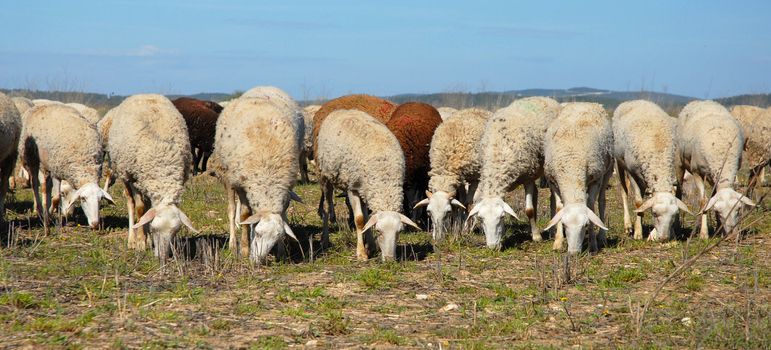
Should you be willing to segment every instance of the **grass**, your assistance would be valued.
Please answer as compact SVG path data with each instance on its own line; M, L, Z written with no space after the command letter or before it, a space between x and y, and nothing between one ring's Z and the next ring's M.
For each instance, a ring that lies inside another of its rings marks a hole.
M396 347L487 349L501 348L544 349L576 346L608 348L771 348L770 286L771 222L767 212L771 199L752 213L752 220L759 219L748 237L737 245L730 240L702 257L694 266L668 284L649 310L640 334L636 333L630 305L644 302L661 281L687 259L715 241L685 240L662 243L636 241L623 234L618 189L608 191L611 244L596 255L582 255L565 266L563 254L551 251L551 239L537 243L528 241L529 229L524 222L508 221L505 248L499 252L486 249L481 234L453 236L434 253L428 233L412 232L400 235L399 261L382 263L377 256L364 263L354 259L355 235L343 225L333 227L332 248L308 261L308 236L313 234L317 249L321 222L315 212L319 194L318 185L300 185L295 190L308 204L292 204L287 216L303 245L304 261L296 243L287 241L288 258L257 267L226 250L225 193L211 177L195 177L187 186L182 207L201 234L181 233L177 258L162 268L150 252L126 251L125 205L119 184L109 191L118 204L103 208L104 229L89 231L80 212L46 238L31 211L31 191L19 188L7 206L11 235L0 252L0 343L8 347L129 347L162 348L169 347L282 349L295 346L391 348ZM520 189L508 199L516 211L523 212ZM547 192L541 190L538 213L548 213ZM337 211L343 223L346 213L339 198ZM693 217L683 217L686 230L693 228Z

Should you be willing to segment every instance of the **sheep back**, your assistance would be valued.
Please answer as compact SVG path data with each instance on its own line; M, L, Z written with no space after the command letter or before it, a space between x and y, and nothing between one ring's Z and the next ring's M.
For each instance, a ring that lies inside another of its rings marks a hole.
M19 111L14 101L1 92L0 94L0 131L3 136L0 140L0 162L4 161L12 157L15 159L19 142L22 126L22 122ZM14 166L13 162L10 166ZM1 217L4 213L0 213Z
M396 107L391 101L368 95L358 94L356 95L349 95L336 98L327 102L315 113L313 122L313 132L312 139L314 140L313 153L315 154L317 150L317 145L315 141L318 135L320 127L329 114L337 110L358 110L368 114L384 124L387 123Z
M25 112L33 107L34 107L34 103L29 99L24 97L13 97L12 100L19 113L20 116L23 116Z
M289 200L289 192L295 183L298 167L299 150L294 140L294 128L292 122L292 110L268 100L257 98L240 98L226 106L217 125L216 150L217 167L227 169L223 174L225 181L234 187L243 188L253 210L267 210L273 213L282 213Z
M542 175L544 162L543 147L544 137L549 123L557 117L560 107L558 101L544 97L529 97L512 102L509 106L495 112L487 122L480 146L481 150L482 168L480 182L480 193L489 196L502 196L516 185L527 179L533 180Z
M96 183L101 175L102 149L99 135L94 125L85 120L77 110L63 104L51 104L36 107L30 110L25 121L21 138L19 145L20 153L25 164L40 162L40 168L50 171L54 177L68 182L79 188L88 183Z
M211 152L214 146L214 142L217 122L219 114L213 106L206 101L185 97L181 97L171 101L184 119L188 130L191 147L197 147L206 152Z
M405 162L399 142L383 123L364 112L356 110L338 110L327 115L325 123L321 125L316 143L317 147L316 159L321 175L340 189L358 191L364 200L373 211L400 211L403 199L402 185L404 176Z
M479 143L484 133L485 125L491 113L480 109L466 109L456 112L453 117L441 123L435 131L431 143L429 155L431 165L429 187L433 191L444 191L450 193L454 193L457 186L465 181L473 181L479 179L481 167L481 159Z
M624 164L632 173L641 175L646 187L650 188L654 192L671 192L675 183L675 176L674 171L676 148L675 146L676 126L673 119L655 103L644 100L626 101L619 105L614 112L612 120L614 136L614 155L616 159L623 160Z
M429 104L417 102L409 102L401 105L395 109L386 126L396 137L399 142L405 158L405 179L408 184L426 184L421 187L426 187L428 182L428 172L430 168L429 152L431 140L437 127L441 124L442 120L435 108Z
M737 105L730 108L730 113L738 120L742 127L744 133L746 145L744 155L744 160L748 162L749 166L753 168L767 164L771 161L771 110L753 106L741 105Z
M85 105L78 103L68 103L65 105L75 108L79 112L82 117L92 124L96 124L101 118L99 112L95 109Z
M597 181L601 181L612 164L611 159L611 151L613 139L610 119L602 106L596 103L578 102L564 104L558 116L549 124L544 141L544 152L545 156L544 169L547 178L558 186L564 203L582 203L586 201L587 184Z
M192 159L187 128L183 117L166 97L153 94L142 94L128 97L121 103L110 127L108 148L114 172L123 180L133 183L136 188L151 199L153 205L160 204L179 204L186 180L189 176Z

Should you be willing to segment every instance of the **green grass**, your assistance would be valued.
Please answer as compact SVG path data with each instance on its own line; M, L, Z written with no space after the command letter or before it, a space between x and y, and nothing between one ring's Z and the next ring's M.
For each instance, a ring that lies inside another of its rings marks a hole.
M78 213L69 224L44 237L29 209L30 190L17 190L6 217L21 229L0 252L0 343L8 347L47 347L92 348L106 345L118 348L228 348L284 349L316 341L321 348L354 347L405 347L487 349L502 348L541 349L580 346L602 348L768 348L771 343L768 298L771 269L771 218L761 210L752 215L760 219L747 239L737 247L729 240L670 283L652 304L638 338L633 326L628 303L643 303L663 279L685 260L718 239L656 243L634 240L621 233L621 216L616 187L608 192L611 245L596 255L583 255L564 266L563 254L551 251L551 239L537 243L526 241L530 231L524 223L510 221L505 232L512 244L501 251L488 250L480 233L451 238L434 253L427 233L407 233L400 236L405 261L382 263L376 256L366 263L355 260L355 235L342 224L331 236L333 247L310 262L301 260L296 244L288 242L294 260L273 262L266 266L256 266L224 249L212 249L209 256L178 257L163 267L149 253L126 250L125 205L119 184L110 190L117 203L102 210L108 224L103 230L91 231L83 227L84 218ZM225 239L227 227L224 189L210 177L195 177L187 186L182 207L202 233L181 232L185 238ZM300 238L319 233L321 223L315 211L319 193L317 185L301 185L295 189L308 205L291 204L287 217ZM520 189L508 199L516 211L522 210ZM547 191L540 191L539 215L548 211ZM338 215L343 222L346 214L342 199L336 199ZM684 225L692 228L693 219L685 216ZM444 311L450 303L459 307Z

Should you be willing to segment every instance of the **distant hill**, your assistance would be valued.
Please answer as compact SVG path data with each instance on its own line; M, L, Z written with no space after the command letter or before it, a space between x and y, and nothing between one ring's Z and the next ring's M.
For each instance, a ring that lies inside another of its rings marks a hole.
M685 96L658 92L638 91L619 91L603 90L585 87L566 89L536 89L514 90L499 92L459 93L455 92L424 94L403 94L386 97L397 103L409 101L419 101L439 106L447 106L457 108L463 108L474 106L495 109L508 105L515 99L532 96L546 96L554 98L561 102L583 101L601 103L607 108L614 108L624 101L636 99L647 99L655 102L666 108L674 108L681 107L696 98Z
M568 89L534 89L512 90L497 92L479 92L475 93L457 92L451 92L419 94L415 93L394 95L384 97L397 103L401 103L409 101L418 101L427 103L437 106L445 106L457 108L479 107L493 110L508 105L515 99L531 96L548 96L556 99L561 102L583 101L600 103L611 110L624 101L636 99L646 99L657 103L670 112L675 111L696 98L660 92L638 91L617 91L597 89L588 87L576 87ZM4 93L11 96L22 96L34 99L40 98L68 102L75 102L82 103L104 110L117 106L126 96L79 92L44 91L20 89L0 89ZM764 107L771 106L771 94L753 94L727 97L715 99L720 103L727 106L739 104L746 104ZM191 95L166 95L171 99L184 96L207 100L220 101L231 99L236 94L220 93L198 93ZM311 101L300 101L303 106Z

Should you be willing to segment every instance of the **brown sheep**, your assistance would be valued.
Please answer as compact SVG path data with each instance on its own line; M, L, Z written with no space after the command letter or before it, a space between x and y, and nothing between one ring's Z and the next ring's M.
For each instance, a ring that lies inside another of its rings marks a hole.
M321 124L328 115L337 110L347 109L363 111L386 125L396 107L396 105L390 101L373 96L362 94L356 94L339 97L323 104L313 117L313 134L312 141L313 142L312 153L307 156L312 159L315 158L317 147L317 139ZM321 218L324 211L324 204L325 198L330 208L330 213L329 220L336 221L334 210L333 198L326 198L323 193L319 202L318 213ZM349 215L348 225L353 228L354 226L352 215ZM351 209L346 197L346 203L351 214Z
M171 101L184 118L187 125L193 157L193 173L205 172L207 167L207 161L213 150L215 136L216 124L219 114L223 108L218 104L214 102L185 97L181 97Z
M430 164L429 151L432 138L436 129L442 121L440 114L434 107L428 104L419 102L407 102L399 106L394 112L386 125L399 141L405 157L404 209L405 213L412 213L412 221L423 220L424 210L418 209L413 211L413 206L423 199L428 188Z

